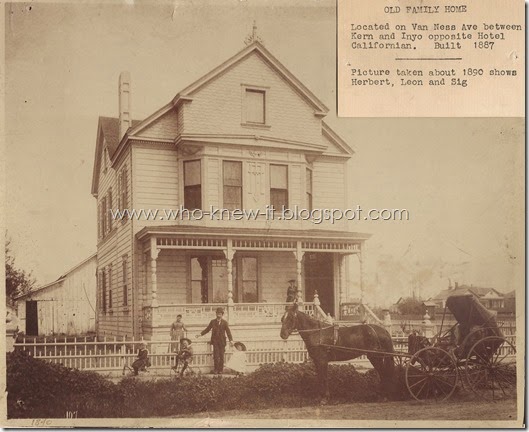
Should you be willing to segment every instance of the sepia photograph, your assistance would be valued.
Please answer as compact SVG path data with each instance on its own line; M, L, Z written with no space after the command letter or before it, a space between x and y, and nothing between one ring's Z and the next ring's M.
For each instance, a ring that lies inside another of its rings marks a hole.
M2 426L7 427L351 428L392 427L520 427L524 426L525 278L525 119L521 117L338 117L338 72L347 66L362 77L362 69L337 55L338 24L336 0L244 0L160 1L127 0L107 2L10 2L3 4L5 57L4 62L5 265L6 349L2 370ZM378 90L375 97L347 102L375 106L414 104L412 99Z

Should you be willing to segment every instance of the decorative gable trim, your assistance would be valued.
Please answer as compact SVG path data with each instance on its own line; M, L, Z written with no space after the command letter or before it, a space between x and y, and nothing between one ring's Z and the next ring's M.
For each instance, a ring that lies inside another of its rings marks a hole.
M97 197L98 192L99 180L101 164L101 158L103 154L102 148L104 143L104 140L101 123L101 119L99 119L98 123L95 154L94 163L91 192L94 197Z
M173 100L174 105L183 98L187 98L202 87L228 70L255 51L270 66L308 102L315 109L315 115L324 117L330 110L306 87L267 50L263 45L256 41L202 77L181 91Z
M350 156L355 155L355 150L350 146L323 121L322 122L322 134L346 154Z
M328 113L329 109L306 87L290 72L262 45L258 42L255 42L250 45L178 93L173 100L148 117L139 124L129 130L125 135L121 141L119 147L130 137L134 137L138 133L154 122L173 108L177 108L182 104L193 100L192 95L205 85L230 69L245 58L254 52L256 53L292 87L307 102L314 108L314 114L319 117L323 117Z

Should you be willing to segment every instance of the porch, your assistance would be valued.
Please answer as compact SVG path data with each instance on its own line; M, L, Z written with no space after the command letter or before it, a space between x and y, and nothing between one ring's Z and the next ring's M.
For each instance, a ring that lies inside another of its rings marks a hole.
M264 332L268 329L275 334L285 309L288 288L293 289L293 296L306 312L341 319L342 306L359 294L350 292L348 284L352 278L357 278L357 285L362 286L361 258L362 244L369 237L364 234L330 231L248 230L242 234L240 230L180 226L172 227L145 228L136 235L142 255L139 295L142 310L141 335L151 340L166 337L176 315L181 314L188 329L204 328L214 316L217 308L222 307L231 326L237 326L247 334L250 330Z

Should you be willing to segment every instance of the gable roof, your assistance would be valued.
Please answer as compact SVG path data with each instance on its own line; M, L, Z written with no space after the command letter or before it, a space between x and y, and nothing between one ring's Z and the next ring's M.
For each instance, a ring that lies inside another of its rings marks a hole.
M308 103L315 109L315 115L323 117L328 113L329 109L281 63L259 42L255 41L223 63L182 90L170 102L150 116L138 125L129 131L129 135L134 135L149 125L172 108L177 106L184 102L192 100L193 94L205 85L220 76L253 53L258 55L274 70Z
M98 123L95 156L95 160L92 181L92 194L95 195L98 189L99 174L101 162L101 155L103 151L103 143L105 144L108 150L109 158L113 157L120 143L119 136L119 118L99 116ZM141 123L139 120L132 120L132 128Z
M254 42L182 90L168 103L142 121L133 120L132 127L127 130L123 137L119 141L119 119L107 117L100 117L99 125L103 133L112 162L117 158L126 144L129 138L140 138L134 136L152 124L165 114L183 103L192 101L195 93L205 85L219 77L252 54L256 54L269 66L307 103L314 109L314 116L323 117L330 111L321 100L313 93L258 41ZM342 151L348 157L356 152L327 125L322 121L322 134ZM97 143L92 185L92 195L97 195L100 160L99 154L102 150L99 141L100 134L98 129L98 143Z
M450 296L465 295L463 294L471 293L480 298L492 291L498 295L498 297L502 297L505 295L492 288L477 287L473 286L462 285L457 288L453 289L448 289L440 291L436 296L430 300L446 300Z
M51 282L44 285L39 286L26 292L20 294L15 297L15 300L26 297L26 296L31 295L44 290L57 284L63 282L66 277L75 270L80 267L92 260L96 261L97 253L95 253L90 256L67 271L63 274L56 280Z

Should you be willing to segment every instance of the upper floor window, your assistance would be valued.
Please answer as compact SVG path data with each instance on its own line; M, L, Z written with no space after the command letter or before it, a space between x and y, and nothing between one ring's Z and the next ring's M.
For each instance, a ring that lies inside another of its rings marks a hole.
M313 173L311 169L307 168L306 171L306 206L307 210L312 211L313 209Z
M109 266L108 269L108 308L111 309L113 308L113 301L112 282L112 266Z
M223 161L223 207L229 210L242 209L242 163L234 161Z
M107 221L107 230L109 233L112 229L112 212L113 208L112 197L112 188L110 187L107 193L107 204L106 202L107 207L106 211Z
M201 160L184 161L184 207L189 210L200 209L202 208L201 191Z
M123 290L123 306L127 306L128 304L128 287L127 266L127 255L124 255L122 259L122 270Z
M246 114L246 122L249 123L265 124L266 117L265 112L265 90L249 89L247 88L245 92Z
M101 236L103 239L106 235L107 231L107 198L106 196L102 198L101 203L101 212L100 216L101 224L100 222L101 228Z
M107 309L107 293L106 274L105 269L104 269L100 272L101 292L101 309L103 313L106 313Z
M281 211L285 208L288 208L288 165L276 165L270 164L270 203L273 207L275 211Z

